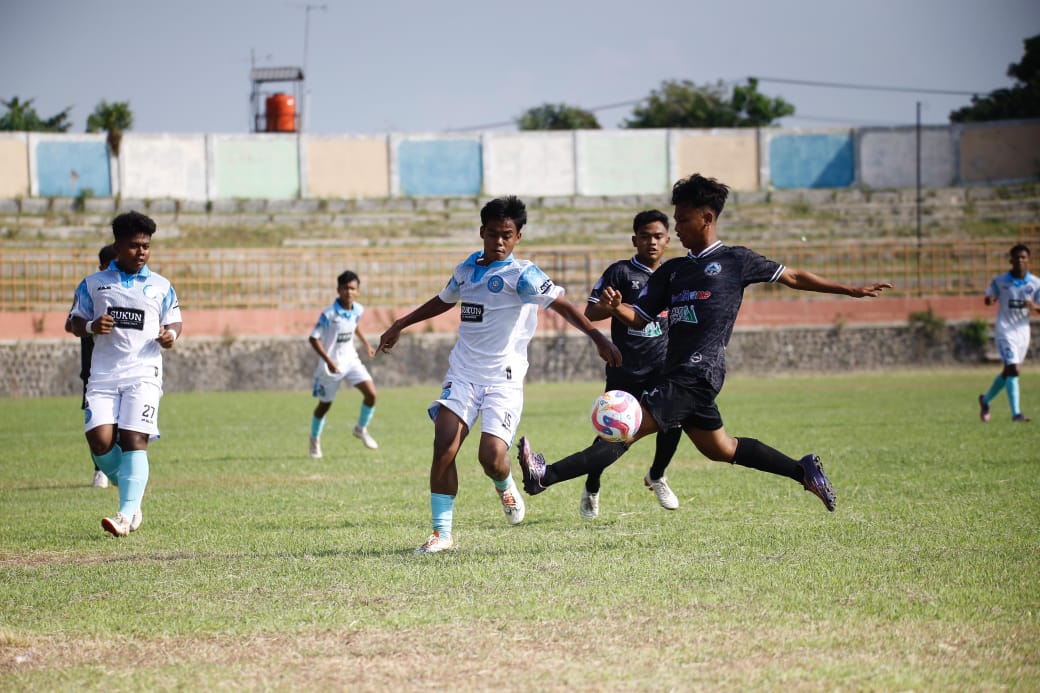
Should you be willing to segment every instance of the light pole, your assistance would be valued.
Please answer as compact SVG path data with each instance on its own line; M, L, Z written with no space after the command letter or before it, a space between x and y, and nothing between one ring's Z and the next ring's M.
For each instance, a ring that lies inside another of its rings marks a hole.
M303 130L305 121L309 116L309 89L307 81L309 77L308 65L309 53L309 18L311 11L316 10L327 11L328 7L324 4L298 4L294 6L304 9L305 15L304 40L303 43L303 58L302 67L304 80L302 97L300 121L298 131Z

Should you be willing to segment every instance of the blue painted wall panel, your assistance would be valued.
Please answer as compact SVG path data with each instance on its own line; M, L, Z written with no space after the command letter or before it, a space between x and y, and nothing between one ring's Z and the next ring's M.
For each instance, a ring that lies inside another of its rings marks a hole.
M771 182L775 188L838 188L850 186L854 182L855 170L853 139L851 134L809 134L777 136L772 138L769 145L769 166Z
M407 196L432 196L479 195L482 188L482 159L480 142L475 140L405 140L398 145L398 165L400 185L400 194Z
M94 196L104 197L111 196L112 192L107 148L104 142L80 142L45 141L37 143L36 154L36 172L40 197L74 197L86 190L91 190Z

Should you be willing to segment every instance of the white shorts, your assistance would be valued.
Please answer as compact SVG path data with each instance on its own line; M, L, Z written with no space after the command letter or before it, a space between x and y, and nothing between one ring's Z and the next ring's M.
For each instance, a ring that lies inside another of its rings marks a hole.
M1030 332L1028 324L1025 329L1017 329L1004 333L998 333L994 338L1002 360L1005 365L1019 364L1023 362L1028 351L1030 340Z
M139 381L131 384L97 386L89 382L87 387L84 431L86 432L103 425L115 424L119 429L147 434L151 438L157 437L159 433L157 422L158 418L159 405L163 392L158 384Z
M345 365L340 372L333 374L329 373L327 364L320 362L315 372L313 390L313 396L324 402L332 402L336 397L341 381L345 380L353 386L373 379L366 368L359 359Z
M450 376L445 380L440 398L431 403L427 411L431 420L435 420L440 407L445 407L457 415L471 431L478 415L481 419L481 431L499 438L506 442L507 446L511 446L513 438L519 424L523 407L523 384L478 385L454 378Z

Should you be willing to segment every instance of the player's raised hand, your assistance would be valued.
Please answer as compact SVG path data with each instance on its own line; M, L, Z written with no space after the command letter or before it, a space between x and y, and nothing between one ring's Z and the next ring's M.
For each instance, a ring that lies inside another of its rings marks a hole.
M611 286L605 286L602 291L601 296L601 303L605 303L607 308L611 309L615 309L622 304L622 297L621 293Z

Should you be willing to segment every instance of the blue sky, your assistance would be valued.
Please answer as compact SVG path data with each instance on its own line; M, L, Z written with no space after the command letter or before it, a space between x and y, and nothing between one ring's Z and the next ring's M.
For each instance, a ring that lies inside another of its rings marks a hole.
M307 130L314 133L436 132L511 122L526 109L545 103L564 103L589 109L643 98L667 79L687 79L699 84L739 80L751 75L778 79L985 93L1011 84L1006 67L1022 58L1024 38L1040 33L1040 3L1035 0L729 0L662 0L577 2L534 0L512 3L470 0L432 2L313 0L0 0L0 98L33 98L42 117L72 105L72 131L83 132L87 116L101 99L130 102L139 132L237 133L250 131L249 66L302 66L307 32ZM946 123L950 111L969 102L970 96L843 89L764 81L759 90L795 104L797 116L783 120L784 127L913 124L919 100L924 123ZM595 111L603 127L617 127L633 110L629 105Z

